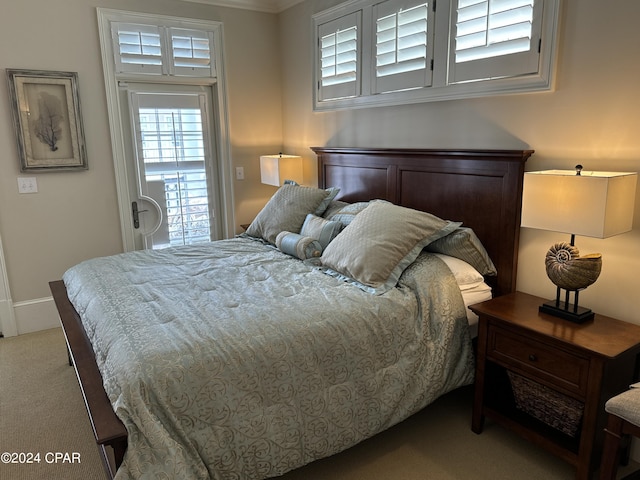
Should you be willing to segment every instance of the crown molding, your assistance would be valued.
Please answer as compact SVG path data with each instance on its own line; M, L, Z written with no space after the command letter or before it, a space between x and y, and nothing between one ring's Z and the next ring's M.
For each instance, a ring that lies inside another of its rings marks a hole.
M188 2L242 9L273 13L279 13L304 0L182 0Z

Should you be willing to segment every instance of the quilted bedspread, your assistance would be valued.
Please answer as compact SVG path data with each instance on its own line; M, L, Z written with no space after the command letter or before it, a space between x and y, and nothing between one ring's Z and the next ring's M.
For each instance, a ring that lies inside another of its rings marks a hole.
M448 391L473 381L473 360L464 306L455 280L440 259L424 253L403 274L396 289L375 297L263 244L241 237L202 245L128 253L86 261L68 270L63 277L71 301L80 315L94 349L106 391L114 409L128 430L128 449L116 479L259 479L272 477L343 450L403 420Z

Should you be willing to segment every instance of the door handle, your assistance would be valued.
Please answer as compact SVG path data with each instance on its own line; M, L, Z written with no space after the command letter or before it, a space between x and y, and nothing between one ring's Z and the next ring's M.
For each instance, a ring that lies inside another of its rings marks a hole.
M133 224L135 229L140 229L139 214L147 211L149 211L145 209L143 210L138 210L138 206L136 201L132 201L132 208Z

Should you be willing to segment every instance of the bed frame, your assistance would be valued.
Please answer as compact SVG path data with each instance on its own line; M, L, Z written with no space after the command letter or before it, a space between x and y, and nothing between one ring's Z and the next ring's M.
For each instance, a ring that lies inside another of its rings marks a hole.
M341 189L338 199L351 202L375 199L385 199L397 204L431 213L444 219L460 221L474 230L488 251L498 271L497 277L487 279L493 288L494 296L515 291L524 163L534 151L530 150L454 150L327 148L313 147L318 159L318 184L323 188L335 186ZM78 314L69 300L64 283L60 280L49 283L58 310L69 353L69 362L75 369L96 440L108 475L112 479L127 449L127 433L125 427L115 414L104 389L93 351Z

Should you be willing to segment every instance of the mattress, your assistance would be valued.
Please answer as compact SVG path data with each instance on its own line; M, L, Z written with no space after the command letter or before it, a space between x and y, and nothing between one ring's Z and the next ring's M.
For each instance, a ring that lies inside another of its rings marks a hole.
M467 309L466 313L469 327L469 333L472 339L473 338L477 337L478 329L478 316L467 307L488 300L492 299L492 291L490 286L484 283L470 290L461 290L464 304Z

